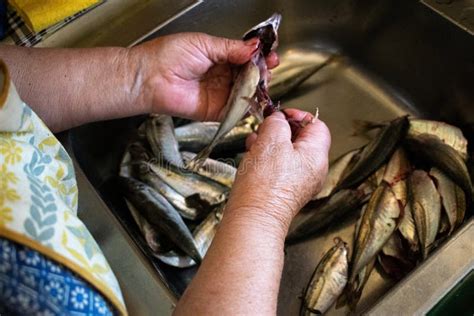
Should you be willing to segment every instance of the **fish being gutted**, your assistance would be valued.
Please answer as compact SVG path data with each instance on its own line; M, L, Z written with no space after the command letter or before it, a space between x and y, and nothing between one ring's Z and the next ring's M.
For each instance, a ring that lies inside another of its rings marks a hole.
M243 40L247 40L255 37L259 38L260 42L259 48L250 61L243 65L236 77L225 107L226 114L224 119L210 143L186 166L191 170L197 170L209 155L224 135L226 135L244 116L250 110L260 118L263 117L263 109L272 105L270 98L267 91L268 79L268 73L266 65L265 58L278 44L278 37L277 32L281 19L281 14L274 14L267 20L254 27L243 36ZM252 105L255 108L251 109Z
M334 303L339 296L343 291L348 279L348 249L346 243L342 240L336 237L335 242L336 244L325 254L316 268L309 284L305 292L304 298L301 307L300 316L319 315L325 313Z

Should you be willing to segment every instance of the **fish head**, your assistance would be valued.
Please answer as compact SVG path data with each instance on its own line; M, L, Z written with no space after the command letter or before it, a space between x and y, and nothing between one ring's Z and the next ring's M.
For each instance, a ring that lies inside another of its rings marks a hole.
M243 37L243 41L256 37L258 37L260 41L260 48L264 56L266 56L273 50L278 46L278 29L281 22L282 15L278 13L274 13L271 17L255 26L245 33Z
M148 152L143 143L139 142L133 142L128 146L128 150L131 156L132 160L143 160L147 161L151 158Z

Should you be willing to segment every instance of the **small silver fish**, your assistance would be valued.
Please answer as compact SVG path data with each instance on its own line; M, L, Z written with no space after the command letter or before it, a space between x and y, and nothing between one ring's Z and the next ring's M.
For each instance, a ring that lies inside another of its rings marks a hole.
M367 201L368 194L363 188L350 190L348 189L339 191L330 196L321 204L317 208L306 213L300 213L291 225L288 235L286 239L286 243L290 244L298 242L311 237L320 232L331 224L342 218L350 212L358 211L361 206Z
M196 172L201 175L205 177L209 178L217 182L230 188L232 187L236 174L237 170L236 168L222 161L213 159L207 158L203 164ZM186 152L182 152L183 159L186 164L195 157L195 153Z
M202 176L196 173L172 168L153 163L147 163L147 167L177 192L185 197L188 206L194 206L193 200L200 204L204 202L210 206L221 204L226 198L229 191L229 188L208 178Z
M460 129L452 125L442 122L422 119L410 118L410 125L407 134L407 138L415 138L422 134L428 134L439 138L442 142L451 147L458 152L461 157L465 160L467 159L467 141Z
M188 164L187 168L191 170L197 170L210 154L221 138L229 132L244 116L251 108L251 106L256 104L257 91L259 85L266 88L267 84L266 66L264 57L277 47L278 41L277 31L281 20L281 15L275 14L270 18L254 27L244 35L243 39L246 40L255 37L259 38L261 44L258 53L257 51L250 61L243 65L236 77L225 107L226 115L212 141ZM258 115L258 109L253 112Z
M447 217L449 225L448 234L451 234L456 227L460 225L463 221L466 208L466 202L465 195L461 188L452 181L444 174L438 169L432 168L429 173L431 177L435 179L438 192L440 194L444 212Z
M166 115L158 115L152 114L145 123L145 134L151 149L156 158L163 164L169 163L180 168L184 168L184 163L179 150L178 143L175 137L173 121L171 117Z
M196 153L204 149L213 139L219 129L220 123L216 122L195 122L175 128L175 134L181 151L188 151ZM218 154L223 153L227 154L232 153L237 153L245 151L245 143L246 139L251 133L255 132L258 126L258 122L254 116L249 116L241 121L225 135L222 138L217 144L213 152Z
M352 267L350 275L349 282L353 283L360 271L375 257L392 234L396 230L403 212L392 190L388 184L383 181L381 185L374 191L360 219L360 225L358 225L354 242L354 249L352 257Z
M136 161L134 164L135 173L139 179L150 186L165 197L177 210L183 218L194 220L200 218L203 212L202 208L195 206L194 207L187 205L185 197L180 194L175 190L167 184L159 177L155 173L151 171L146 161Z
M404 208L404 215L401 220L398 229L400 233L406 241L411 252L414 253L419 250L419 245L418 234L416 228L412 210L411 208L411 204L407 202Z
M342 292L347 283L348 275L348 250L347 245L341 238L335 238L335 245L325 254L316 268L305 292L300 312L301 316L308 316L314 314L323 314L331 307Z
M119 177L119 183L126 197L146 220L151 225L167 237L180 249L191 257L196 262L200 263L202 258L198 250L191 233L174 207L162 196L150 187L139 181L129 178Z
M463 159L456 150L442 142L439 138L428 134L421 134L406 140L406 147L412 155L428 163L437 168L447 176L455 183L462 188L466 195L466 199L468 204L472 203L473 192L472 189L472 184L468 170L464 160Z
M426 134L436 138L445 144L456 150L463 160L467 160L467 141L460 129L452 125L443 122L430 120L420 119L409 117L409 126L406 137L410 139L416 138L420 135ZM385 127L389 123L383 122L375 122L360 120L356 120L353 122L354 128L354 135L367 136L369 131Z
M409 179L410 201L417 233L420 242L422 258L425 259L433 246L439 228L441 213L441 199L433 181L425 171L421 170L415 170L411 175Z
M219 206L214 210L203 220L201 224L194 229L193 235L197 248L202 257L204 258L216 234L223 215L224 205L223 206ZM171 266L182 268L193 267L196 263L192 258L186 255L179 254L174 251L169 251L165 253L154 253L153 255L163 262Z
M366 145L360 154L360 158L354 166L351 171L338 185L336 189L337 190L353 187L353 186L361 183L387 161L392 155L398 146L401 140L405 137L408 127L408 118L405 116L394 120L388 125L382 128L375 138Z

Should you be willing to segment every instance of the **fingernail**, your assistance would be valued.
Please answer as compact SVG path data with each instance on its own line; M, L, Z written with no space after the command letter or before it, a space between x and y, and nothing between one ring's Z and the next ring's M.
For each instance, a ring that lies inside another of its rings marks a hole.
M281 111L277 111L273 113L272 116L274 116L284 119L286 119L285 113Z

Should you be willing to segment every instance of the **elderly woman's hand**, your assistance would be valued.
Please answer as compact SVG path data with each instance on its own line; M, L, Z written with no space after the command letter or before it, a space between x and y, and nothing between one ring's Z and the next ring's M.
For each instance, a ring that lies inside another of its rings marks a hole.
M239 65L249 61L258 44L256 39L245 42L237 40L216 37L201 33L182 33L158 38L132 48L129 55L133 66L137 69L136 84L141 87L141 101L150 106L150 112L157 112L199 120L218 120L223 117L221 112L227 100L233 80L232 65ZM279 63L276 53L271 53L266 60L270 69L274 67Z
M298 132L293 143L289 124L282 112L275 113L266 119L258 130L258 134L252 134L247 141L249 149L241 163L238 172L227 207L228 211L228 216L239 217L246 221L250 220L259 222L263 229L276 230L280 237L285 237L287 230L292 219L296 214L321 188L327 174L328 162L328 153L331 141L329 132L325 124L319 120L313 120L313 116L306 112L292 109L284 111L290 119L303 122L308 124Z

